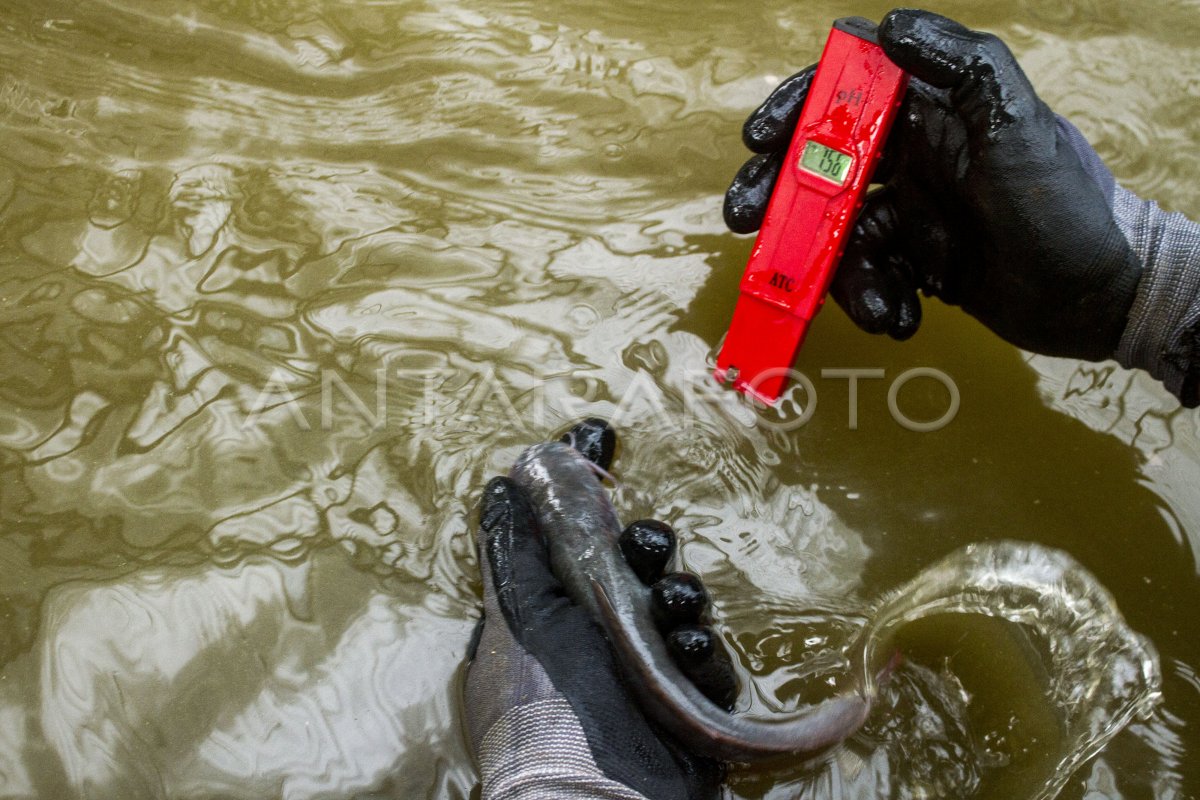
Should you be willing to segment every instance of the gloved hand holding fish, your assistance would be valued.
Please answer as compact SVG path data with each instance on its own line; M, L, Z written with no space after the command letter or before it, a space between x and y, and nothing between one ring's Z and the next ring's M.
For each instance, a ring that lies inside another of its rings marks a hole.
M1081 567L1060 551L1007 541L974 545L952 554L872 605L859 634L844 644L846 678L838 695L787 714L756 718L737 711L735 672L721 639L706 623L707 595L697 578L683 573L664 574L675 548L674 532L662 522L641 519L623 530L603 483L614 450L615 433L600 420L586 420L557 442L533 445L518 457L508 477L491 480L481 501L478 545L484 588L484 614L467 679L465 705L472 744L481 768L484 798L521 797L681 798L715 796L725 762L786 761L803 769L818 769L866 724L884 677L896 666L896 634L911 622L937 614L1001 619L1029 642L1030 657L1043 674L1057 750L1050 774L1036 776L1027 796L1052 798L1077 765L1158 700L1160 679L1157 657L1147 640L1128 630L1108 593Z

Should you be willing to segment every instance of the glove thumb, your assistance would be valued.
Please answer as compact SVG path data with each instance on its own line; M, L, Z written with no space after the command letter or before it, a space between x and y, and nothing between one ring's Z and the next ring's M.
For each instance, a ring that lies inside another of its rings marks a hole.
M896 64L916 78L934 87L949 90L949 100L966 122L969 134L993 137L1013 122L1035 119L1051 112L1038 100L1036 93L1008 47L997 36L972 30L952 20L932 12L910 9L896 9L886 15L879 27L879 40L886 53Z
M520 640L532 627L545 624L548 617L565 610L569 606L560 583L551 571L547 550L542 542L533 511L521 490L508 479L494 478L486 487L481 501L478 540L484 584L484 614L503 618L513 636Z

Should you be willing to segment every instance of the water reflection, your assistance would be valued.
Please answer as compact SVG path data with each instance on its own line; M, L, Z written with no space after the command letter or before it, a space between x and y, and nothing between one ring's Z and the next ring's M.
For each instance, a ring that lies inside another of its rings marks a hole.
M145 570L119 584L75 585L52 591L45 601L39 722L72 790L86 795L152 797L204 793L235 797L296 796L372 785L393 769L421 777L438 796L446 790L436 764L463 757L452 723L453 703L444 677L456 669L471 621L444 617L417 603L426 612L418 623L399 597L375 591L349 571L343 558L327 553L291 565L276 559L247 561L232 569ZM406 747L422 741L429 751Z
M475 491L520 449L588 413L623 415L622 514L668 518L684 532L683 560L711 583L722 621L764 708L797 703L797 677L830 670L864 603L962 542L1019 533L1070 549L1113 590L1134 627L1151 635L1170 668L1163 713L1114 742L1068 792L1169 798L1178 790L1199 709L1186 610L1194 605L1195 500L1178 472L1194 462L1195 433L1142 400L1104 407L1113 431L1141 419L1138 443L1157 442L1144 462L1118 440L1074 422L1083 394L1038 387L1019 356L952 318L902 351L850 332L836 314L824 314L805 354L819 366L934 364L964 383L964 414L943 436L914 439L863 404L857 436L823 411L798 433L770 432L726 397L694 404L692 385L725 324L746 244L722 234L717 197L739 160L739 120L775 76L796 68L792 53L817 51L825 20L847 12L828 4L612 6L436 3L158 2L115 0L88 5L12 0L0 14L0 137L0 666L0 793L17 797L467 795L475 779L459 738L453 679L477 605L467 523ZM1128 181L1180 207L1195 201L1187 135L1195 93L1175 82L1150 99L1120 89L1186 70L1194 52L1163 28L1161 48L1144 46L1145 30L1107 31L1113 63L1073 39L1079 8L1023 29L1020 5L992 13L964 6L945 10L1017 38L1034 65ZM970 780L948 676L913 668L910 703L895 724L930 732L924 768L952 783ZM388 375L384 424L375 405L378 371ZM867 752L862 770L881 767L882 749ZM1040 392L1058 395L1059 411L1045 409ZM1159 139L1178 157L1150 157ZM771 792L749 778L739 793Z

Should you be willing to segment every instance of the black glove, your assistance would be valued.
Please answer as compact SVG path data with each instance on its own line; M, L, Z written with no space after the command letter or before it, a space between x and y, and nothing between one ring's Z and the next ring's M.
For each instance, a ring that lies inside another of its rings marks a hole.
M722 775L721 765L687 754L651 725L621 683L616 662L600 628L567 598L552 570L531 506L519 488L506 478L494 478L487 486L481 503L478 542L485 594L482 630L467 674L465 709L467 728L481 770L483 799L512 798L556 800L568 796L659 800L716 797ZM700 624L708 598L695 576L680 574L661 576L674 551L674 533L661 522L645 520L631 524L621 537L622 550L642 580L653 585L656 610L669 645L681 667L714 702L731 707L736 689L728 655L709 627ZM595 438L580 435L576 447Z
M962 307L1007 341L1042 354L1100 360L1114 355L1136 292L1141 267L1113 218L1111 178L1079 134L1042 103L1003 41L929 12L901 9L890 12L879 25L879 41L890 59L913 76L874 180L886 186L867 200L831 286L831 294L855 323L867 331L904 339L916 332L921 316L916 290ZM743 233L758 229L815 70L812 66L784 82L748 119L742 135L747 146L757 153L739 172L726 196L725 219L732 231Z

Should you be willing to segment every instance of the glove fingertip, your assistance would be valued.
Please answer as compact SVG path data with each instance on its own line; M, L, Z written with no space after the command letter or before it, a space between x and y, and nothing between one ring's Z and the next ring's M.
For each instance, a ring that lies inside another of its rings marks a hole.
M723 212L727 228L736 233L751 233L760 227L782 164L782 157L778 154L753 156L739 170L725 196Z
M676 551L676 536L674 530L664 522L652 519L642 519L629 524L618 538L618 545L626 561L643 583L649 585L659 580Z
M741 197L736 198L727 195L723 210L723 218L728 229L732 232L738 234L748 234L760 229L765 209L744 201Z
M881 274L870 266L843 263L836 276L831 291L839 305L856 326L868 333L879 334L889 331L895 322L895 305L890 288Z
M863 330L872 334L879 334L889 330L893 327L896 317L894 306L887 294L876 286L866 286L851 302L850 318Z
M513 498L516 488L510 479L501 476L490 479L482 494L479 511L479 519L481 531L486 535L495 530L507 520L511 518L513 511Z
M903 293L896 306L896 312L892 324L888 330L889 336L898 341L904 341L910 339L917 331L921 322L922 312L920 301L914 290L909 289Z
M699 623L707 612L710 601L708 593L701 580L693 574L680 572L668 574L651 586L651 612L661 629L669 629L680 625Z
M741 136L743 145L749 150L757 154L765 154L771 152L778 137L778 124L763 113L761 107L747 118L743 126Z
M887 54L897 65L929 84L947 89L963 80L965 63L964 45L968 43L972 31L954 20L932 12L908 8L900 8L889 12L880 23L878 30L879 41Z
M536 516L531 505L520 487L506 476L490 480L484 491L480 512L480 544L492 579L491 583L502 611L510 619L520 619L528 613L526 608L545 604L545 599L561 595L561 585L551 570L548 553L539 531Z
M753 152L761 154L771 153L786 148L789 143L815 74L816 65L810 65L780 83L755 111L750 114L743 126L742 139L745 146Z
M667 635L667 648L676 663L692 683L711 701L727 711L731 711L736 703L738 692L737 678L729 654L710 627L697 624L680 625Z

